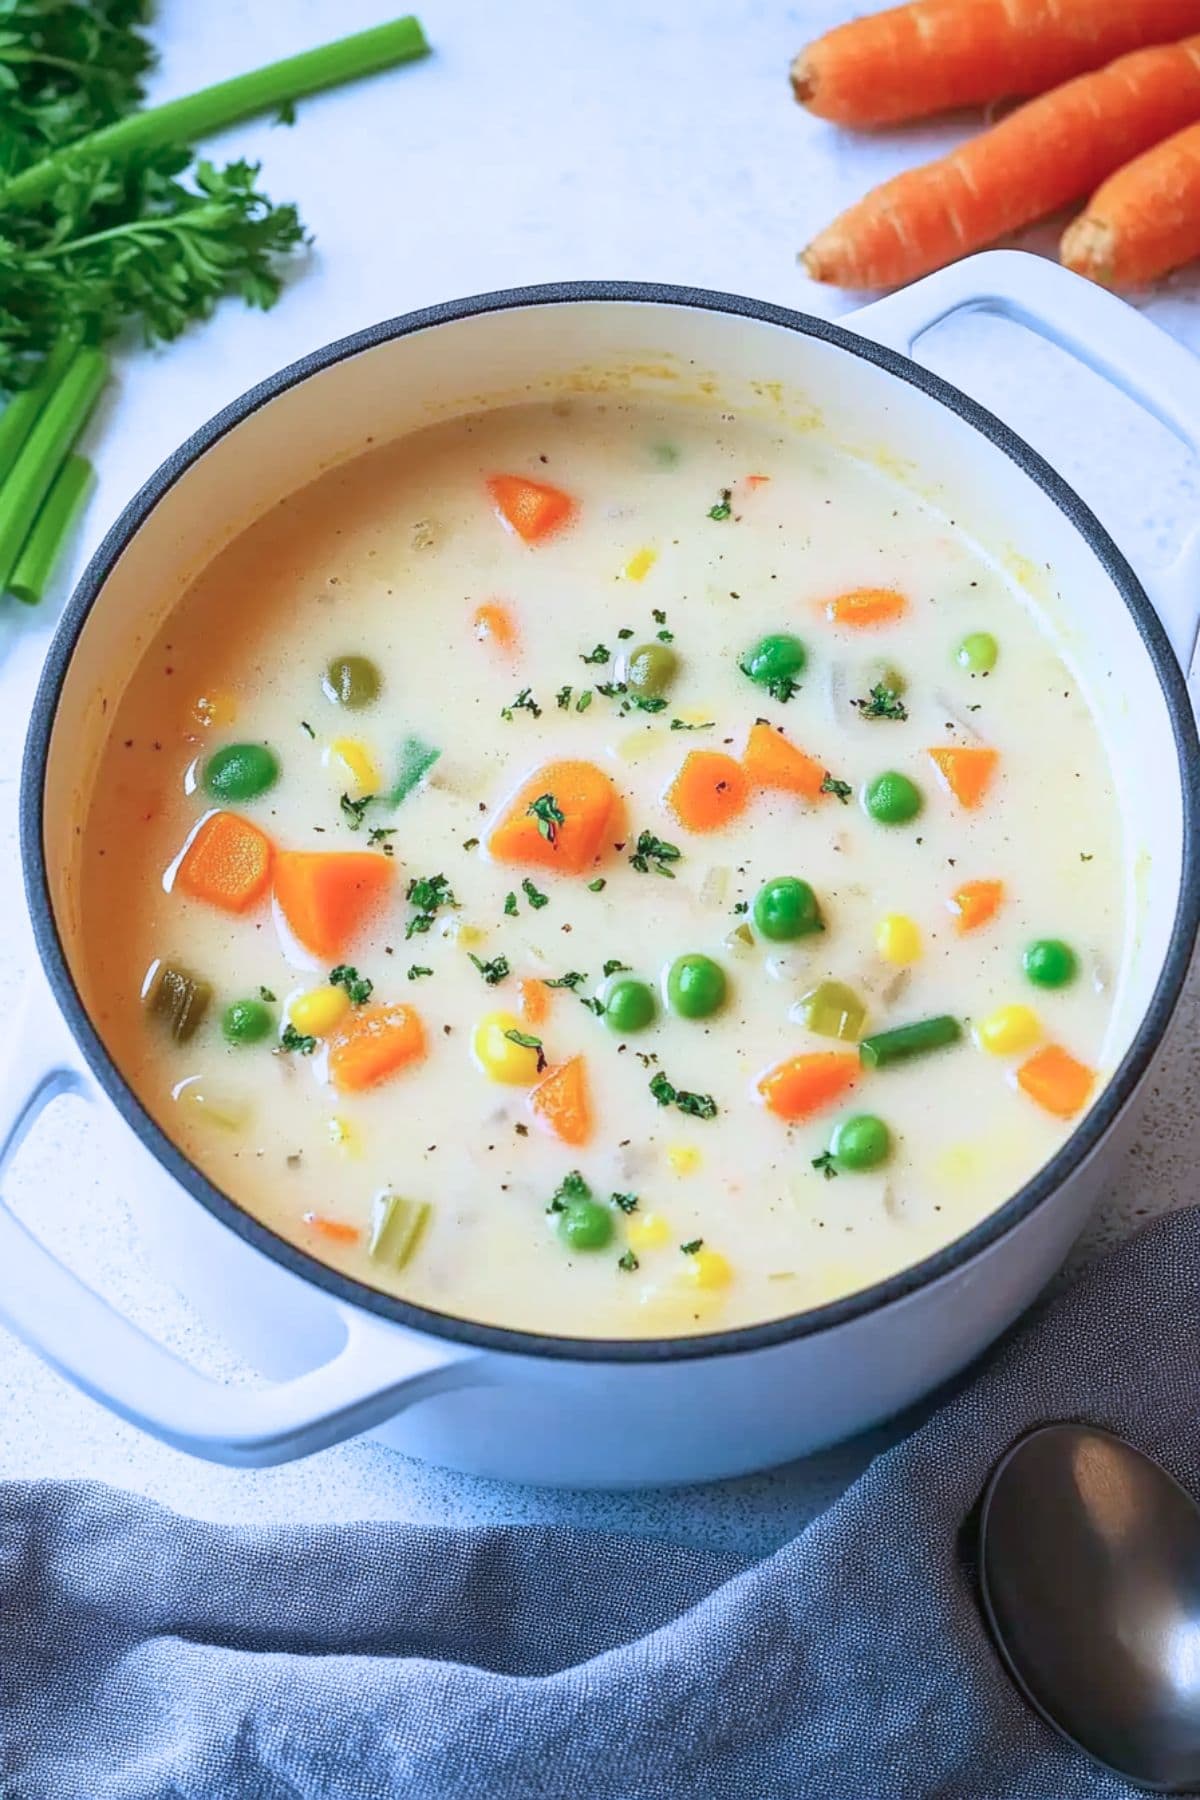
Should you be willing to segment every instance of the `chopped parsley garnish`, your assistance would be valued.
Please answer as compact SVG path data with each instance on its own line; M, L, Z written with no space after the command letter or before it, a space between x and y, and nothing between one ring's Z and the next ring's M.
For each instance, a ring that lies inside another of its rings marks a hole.
M275 1003L276 999L275 993L264 986L260 986L259 991L259 996L262 1001L266 1003Z
M617 1264L618 1269L624 1272L636 1272L640 1265L636 1254L630 1249L626 1249L618 1259Z
M681 859L682 854L677 846L663 841L650 831L642 831L637 840L634 853L629 856L630 865L639 873L648 873L653 865L654 872L674 880L674 870L667 865Z
M309 736L314 740L316 735L314 729L308 721L303 719L299 722L302 728Z
M650 713L658 713L664 710L668 703L666 698L662 696L630 694L624 703L622 710L632 709Z
M539 910L549 904L549 896L539 891L534 885L531 879L527 877L522 880L522 888L528 903L533 910Z
M747 913L749 909L749 903L744 900L734 903L733 911L735 915L743 915Z
M581 654L580 660L587 664L595 664L599 665L608 663L611 659L611 651L602 643L597 643L592 651L587 654Z
M586 996L577 996L580 1000L581 1004L597 1017L605 1016L605 1004L598 999Z
M836 1166L835 1160L831 1151L827 1149L818 1156L812 1159L812 1167L822 1172L826 1180L836 1178L839 1172Z
M557 827L565 823L565 816L558 806L553 794L547 793L536 797L527 808L528 815L535 817L540 835L553 845L557 838Z
M656 634L657 639L666 644L671 644L674 640L674 633L667 629L660 629Z
M568 989L572 991L587 979L586 974L578 971L568 971L563 976L551 979L543 977L543 985L552 989Z
M606 886L606 878L602 877L598 877L587 884L588 890L592 892L601 892Z
M677 1090L663 1071L658 1071L649 1082L649 1090L660 1106L675 1105L682 1113L702 1119L713 1119L717 1114L718 1108L712 1096L696 1094L687 1090Z
M395 834L395 828L389 828L371 827L368 833L368 844L381 848L384 855L390 857L394 857L394 847L389 841Z
M556 703L559 709L565 710L569 707L573 691L571 685L564 685L556 694Z
M1081 863L1088 863L1094 859L1094 853L1079 853L1079 859Z
M695 1255L702 1248L704 1240L701 1238L696 1238L680 1245L681 1252L686 1255Z
M732 490L724 487L720 492L720 500L708 510L707 516L710 520L721 521L729 519L732 513Z
M317 1040L315 1036L299 1033L290 1022L285 1026L280 1039L279 1050L283 1052L297 1052L304 1055L311 1055L317 1049Z
M597 684L595 691L607 698L616 698L625 695L628 691L626 682L607 682Z
M466 851L470 851L479 846L480 840L478 837L471 837L464 841L462 847Z
M413 916L407 921L405 933L406 942L415 935L428 933L434 921L436 913L443 906L454 907L458 904L443 873L427 878L414 878L409 881L405 896L414 909Z
M505 916L517 916L518 912L518 905L516 893L511 890L504 899L503 909Z
M618 639L623 641L630 639L634 636L634 632L632 628L624 627L618 630L617 635Z
M859 710L863 719L886 719L901 722L907 719L908 712L897 690L882 682L871 687L868 699L854 699L850 703Z
M768 693L780 703L786 703L800 690L800 684L790 676L782 676L769 681L766 685Z
M661 626L666 624L667 616L665 610L656 608L652 610L652 617L655 623Z
M628 970L631 966L624 963L618 959L610 959L605 961L603 968L603 974L606 979L614 973Z
M413 964L408 967L407 974L407 978L411 981L427 976L432 976L434 972L431 967Z
M352 1004L356 1006L364 1005L369 999L373 991L373 982L369 979L360 977L356 968L348 965L338 965L329 971L328 980L330 985L344 988Z
M592 703L593 695L591 689L586 689L580 695L576 702L575 711L578 713L584 713Z
M547 1060L544 1053L543 1043L541 1039L514 1028L506 1030L503 1034L506 1039L521 1047L535 1050L537 1054L537 1072L541 1073L547 1066Z
M715 721L687 722L678 718L673 718L670 723L670 730L675 731L690 731L706 729L712 729L715 725Z
M638 1196L631 1193L621 1193L613 1192L610 1197L613 1204L626 1214L632 1213L638 1207Z
M496 985L510 974L510 966L506 958L503 954L486 962L469 952L469 958L488 985Z
M591 1199L592 1195L590 1188L580 1172L576 1170L565 1175L559 1187L553 1195L546 1209L549 1214L564 1211L568 1203L579 1200Z
M827 771L821 783L820 792L835 795L843 805L848 803L852 793L851 785L835 778Z
M530 688L523 688L509 706L502 708L500 716L505 720L512 721L515 711L524 710L530 712L535 719L541 717L542 709L533 697Z
M372 804L376 796L366 795L358 799L352 799L346 792L340 796L339 806L348 823L351 830L358 830L362 827L367 808Z

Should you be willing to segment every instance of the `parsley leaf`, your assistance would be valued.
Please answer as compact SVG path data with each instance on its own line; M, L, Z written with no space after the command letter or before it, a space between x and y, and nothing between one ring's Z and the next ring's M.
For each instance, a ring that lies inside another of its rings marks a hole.
M371 827L368 833L368 844L380 847L386 857L394 857L394 847L389 841L395 834L395 828L389 828Z
M650 831L642 831L636 841L635 850L628 859L632 867L639 873L648 873L652 865L655 872L674 880L674 870L667 865L681 859L682 853L677 846L663 841Z
M339 806L348 823L351 830L357 831L362 827L366 811L375 799L376 795L366 795L358 799L352 799L346 792L340 796Z
M559 709L565 710L569 707L573 691L571 685L564 685L556 694L556 703Z
M623 710L631 709L638 710L654 714L665 710L668 703L666 698L661 696L634 694L629 694L624 704Z
M468 953L470 959L488 985L496 985L510 974L510 966L505 956L501 955L487 962L483 961L472 953Z
M503 909L505 916L517 916L518 912L518 905L516 893L511 890L504 899Z
M606 878L602 877L598 877L587 883L588 891L595 892L601 892L606 886Z
M685 1114L703 1119L711 1119L717 1115L718 1108L712 1096L696 1094L687 1090L676 1089L664 1072L659 1070L649 1081L649 1090L660 1107L673 1104Z
M308 721L302 719L300 722L302 729L309 735L310 739L315 739L316 734L314 729Z
M505 1030L503 1034L506 1039L521 1047L535 1050L537 1054L537 1072L541 1073L547 1066L547 1060L544 1053L543 1043L541 1039L523 1032L515 1028Z
M632 628L624 627L618 630L617 635L618 639L624 641L630 639L635 635Z
M592 689L586 689L579 696L576 702L575 711L578 713L583 713L590 707L593 697Z
M329 971L328 980L330 985L343 987L353 1006L361 1006L369 1000L373 990L373 982L369 979L360 977L356 968L346 965L338 965Z
M592 651L587 654L581 654L580 660L586 664L595 664L599 665L608 663L611 659L611 651L602 643L597 643Z
M624 963L618 959L608 959L603 966L603 975L606 978L617 972L626 971L632 966Z
M539 834L552 845L557 841L557 827L565 823L565 816L558 806L553 794L547 793L539 796L533 800L527 809L527 814L536 818Z
M657 639L666 644L671 644L674 640L674 633L667 629L660 629L656 634Z
M577 996L580 1000L581 1004L597 1017L603 1017L605 1012L605 1004L598 999L586 996Z
M522 881L522 888L528 903L533 910L539 910L549 904L549 896L537 889L530 878L526 877Z
M282 1052L297 1052L304 1055L311 1055L317 1049L317 1040L315 1036L299 1033L290 1022L285 1025L278 1048Z
M673 718L670 723L670 730L675 731L692 731L715 728L715 721L694 722L687 722L678 718Z
M405 896L414 909L413 916L407 921L405 933L406 942L415 935L428 933L434 922L436 912L442 907L456 907L458 903L443 873L427 878L414 878L409 881Z
M426 976L432 976L434 972L430 967L413 964L408 967L407 974L407 978L411 981Z
M836 1178L839 1173L832 1152L827 1149L818 1156L812 1159L812 1167L821 1171L826 1180Z
M835 778L827 771L823 778L819 791L836 796L842 804L848 804L852 793L851 785Z
M667 615L665 610L656 608L652 610L652 617L656 623L661 626L666 625Z
M720 500L708 510L707 516L710 520L721 521L729 519L732 513L731 499L732 495L731 489L723 488L720 492Z
M577 1169L566 1174L546 1208L547 1213L555 1213L563 1211L570 1202L592 1198L591 1189Z
M610 1197L613 1204L626 1214L632 1213L638 1207L638 1196L631 1193L621 1193L613 1192Z
M542 708L533 697L530 688L522 688L514 700L506 707L502 708L500 716L505 720L511 722L516 711L524 710L529 712L536 719L542 715Z
M618 1259L617 1264L618 1269L624 1272L636 1272L640 1265L636 1254L630 1249L626 1249Z
M694 1255L702 1248L704 1240L701 1238L696 1238L680 1245L681 1252L686 1255Z
M266 1003L274 1003L276 1000L276 994L264 986L260 986L259 991L259 996L262 1001Z
M573 990L584 982L587 978L586 974L578 971L569 971L562 976L554 979L543 978L543 985L552 989L566 989Z
M908 713L898 691L881 681L870 688L869 699L852 699L851 704L860 711L860 716L866 719L886 719L901 722L907 719Z

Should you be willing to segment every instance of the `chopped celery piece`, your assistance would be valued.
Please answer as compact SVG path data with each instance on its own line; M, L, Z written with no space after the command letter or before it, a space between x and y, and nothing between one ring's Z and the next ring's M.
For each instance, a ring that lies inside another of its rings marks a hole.
M742 922L731 930L723 940L723 947L735 953L743 954L754 947L755 941L753 932L749 924Z
M248 1100L223 1088L211 1089L199 1077L183 1083L175 1094L177 1104L193 1115L196 1120L228 1132L241 1132L251 1121L252 1109Z
M861 998L846 984L835 981L824 981L801 997L800 1005L804 1008L808 1028L816 1034L845 1041L859 1041L866 1020L867 1008Z
M210 984L193 976L187 971L165 963L159 970L145 1000L147 1008L166 1022L176 1042L187 1042L194 1034L210 1005L213 990Z
M408 737L403 742L400 749L398 774L396 782L388 797L389 803L394 806L399 805L420 781L440 757L441 751L428 745L418 738Z
M369 1254L374 1260L387 1262L396 1269L403 1268L412 1256L432 1209L428 1203L415 1201L385 1190L376 1196L373 1202Z

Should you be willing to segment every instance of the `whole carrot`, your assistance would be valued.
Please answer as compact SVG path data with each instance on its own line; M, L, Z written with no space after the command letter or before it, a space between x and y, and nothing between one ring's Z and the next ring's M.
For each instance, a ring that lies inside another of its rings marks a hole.
M1107 286L1127 287L1145 284L1200 256L1200 124L1195 124L1158 144L1117 171L1094 194L1082 216L1068 227L1061 242L1061 261L1071 269Z
M919 117L950 108L1039 93L1145 45L1166 43L1200 30L1200 0L962 0L914 0L910 3L839 26L806 47L792 64L791 79L796 98L819 116L847 126L873 126Z
M802 256L813 279L851 288L882 288L906 283L1027 224L1092 191L1107 176L1163 138L1200 120L1200 35L1180 43L1141 50L1039 97L946 157L905 173L879 186L816 237Z

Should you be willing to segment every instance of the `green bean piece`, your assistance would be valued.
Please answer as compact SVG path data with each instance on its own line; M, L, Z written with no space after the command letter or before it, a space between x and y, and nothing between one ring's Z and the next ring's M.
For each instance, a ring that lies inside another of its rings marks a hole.
M805 1010L808 1028L816 1034L845 1041L857 1041L861 1036L867 1013L866 1005L853 989L843 983L831 980L822 982L802 996L800 1003Z
M426 1226L432 1210L429 1203L412 1199L385 1190L374 1197L368 1251L373 1260L386 1263L395 1269L402 1269L409 1261Z
M859 1044L860 1061L867 1068L881 1068L929 1052L958 1041L962 1036L962 1025L953 1016L941 1015L865 1038Z
M388 802L393 806L399 805L417 785L439 759L441 751L414 737L406 737L400 746L397 780L388 796Z
M199 1026L212 1000L213 990L211 984L194 976L188 971L169 964L162 964L145 998L145 1006L167 1024L174 1039L181 1044L189 1041Z

